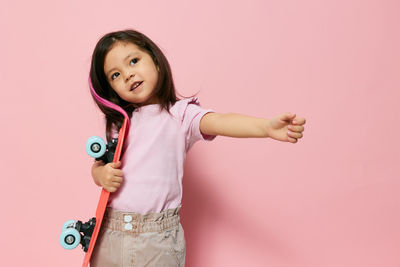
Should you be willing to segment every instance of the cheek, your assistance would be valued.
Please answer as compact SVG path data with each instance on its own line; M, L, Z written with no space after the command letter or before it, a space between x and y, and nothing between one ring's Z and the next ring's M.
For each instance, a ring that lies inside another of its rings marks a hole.
M116 93L122 98L122 95L123 91L121 85L117 84L119 83L114 83L111 87L114 91Z
M151 80L154 84L157 83L158 77L158 73L156 69L155 70L151 70L150 73Z
M122 93L119 91L115 91L118 96L122 99L129 102L129 96L125 93L122 92Z

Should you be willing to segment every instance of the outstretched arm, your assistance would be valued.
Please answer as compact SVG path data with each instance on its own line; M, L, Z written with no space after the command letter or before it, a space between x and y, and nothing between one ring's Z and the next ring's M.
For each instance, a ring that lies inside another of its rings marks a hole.
M271 119L254 117L235 113L229 113L221 114L223 113L210 112L203 116L200 122L200 129L203 134L214 135L218 135L241 138L265 138L269 137L281 141L296 143L298 139L302 137L302 133L304 130L305 118L298 118L294 119L296 115L295 114L285 113L277 116Z
M224 136L241 138L254 137L268 137L267 132L267 128L268 120L263 118L258 118L236 113L228 113L224 114L211 112L203 116L200 122L200 129L202 133L210 135L219 135Z

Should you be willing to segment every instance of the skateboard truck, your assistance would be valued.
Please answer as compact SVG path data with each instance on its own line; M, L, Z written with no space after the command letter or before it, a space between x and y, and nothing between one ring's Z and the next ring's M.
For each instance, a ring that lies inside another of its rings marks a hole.
M109 142L108 142L106 146L105 142L99 137L97 136L93 136L88 139L88 140L86 144L86 151L89 155L97 160L101 160L106 164L113 161L113 159L117 145L118 141L118 138L114 138Z
M88 222L84 223L80 221L71 220L66 222L63 226L62 233L60 237L60 244L66 249L73 249L80 244L82 245L82 249L86 252L88 251L89 245L93 231L95 227L96 221L96 217L92 217Z
M92 234L96 223L96 218L94 217L87 222L83 224L81 221L78 221L77 225L78 231L83 233L83 235L80 242L84 251L87 252Z

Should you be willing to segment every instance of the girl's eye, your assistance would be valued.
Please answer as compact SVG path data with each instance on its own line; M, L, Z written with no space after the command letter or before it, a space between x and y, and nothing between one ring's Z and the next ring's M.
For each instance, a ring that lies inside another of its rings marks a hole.
M116 73L115 73L111 76L111 80L113 80L117 77L114 78L114 75L119 74L117 71Z
M135 61L136 64L138 58L133 58L130 62L130 63L134 61Z
M120 75L119 74L117 71L116 73L115 73L111 76L111 80L113 80L119 76L117 76L115 77L116 74ZM138 60L138 58L133 58L130 62L130 63L135 62L135 64ZM130 65L132 65L131 63Z

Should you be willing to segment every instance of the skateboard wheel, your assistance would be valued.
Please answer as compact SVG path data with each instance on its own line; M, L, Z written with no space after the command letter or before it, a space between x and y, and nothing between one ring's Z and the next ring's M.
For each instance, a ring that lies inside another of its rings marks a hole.
M71 226L76 223L76 220L70 220L66 222L65 222L62 228L62 231L64 231L70 227L68 226Z
M93 136L89 138L86 143L86 151L88 155L94 158L98 158L103 156L106 151L106 144L103 140L103 139L97 136Z
M79 245L81 238L80 234L76 229L72 228L67 228L66 230L61 233L59 241L62 247L66 249L73 249L77 247Z

